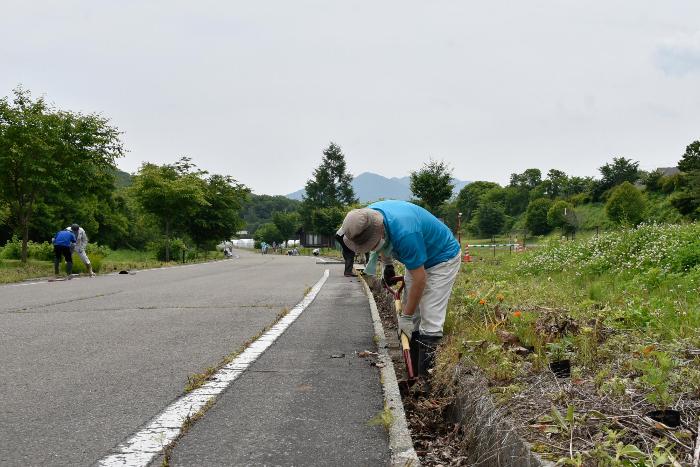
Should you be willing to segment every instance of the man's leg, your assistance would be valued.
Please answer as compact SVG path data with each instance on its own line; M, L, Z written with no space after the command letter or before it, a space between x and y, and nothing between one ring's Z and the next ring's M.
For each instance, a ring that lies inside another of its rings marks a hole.
M56 277L59 273L59 267L60 261L62 254L60 246L54 245L54 270Z
M345 266L344 273L345 276L354 276L353 269L355 254L352 250L343 245L343 249L342 249Z
M92 266L88 256L87 255L85 251L86 250L76 250L81 260L88 270L88 272L90 276L94 276L95 275L92 269Z
M459 271L461 264L460 256L458 255L454 258L426 270L427 276L426 288L419 304L420 318L418 325L419 335L417 339L419 355L418 360L418 375L427 376L434 365L435 351L443 336L443 328L446 316L448 302L451 294L452 287Z
M66 261L66 268L67 278L70 279L72 278L72 270L73 266L72 257L72 252L70 248L68 247L62 247L63 253L63 255Z

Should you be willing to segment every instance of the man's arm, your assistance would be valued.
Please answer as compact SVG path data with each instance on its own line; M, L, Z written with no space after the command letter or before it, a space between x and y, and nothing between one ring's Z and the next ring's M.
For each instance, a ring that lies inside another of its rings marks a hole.
M427 275L424 266L417 267L419 268L409 270L412 279L411 286L408 291L408 299L403 309L403 314L408 315L413 315L422 297L427 281Z

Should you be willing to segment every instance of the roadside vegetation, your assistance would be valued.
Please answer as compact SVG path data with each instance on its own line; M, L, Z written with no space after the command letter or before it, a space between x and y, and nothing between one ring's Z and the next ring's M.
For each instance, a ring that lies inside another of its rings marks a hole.
M501 254L464 265L453 291L446 327L449 336L441 354L437 379L448 380L458 362L480 370L486 377L494 400L512 414L521 434L542 457L567 465L668 465L692 462L698 431L700 404L700 224L679 225L644 224L573 241L552 237L537 248L513 255ZM680 412L680 426L653 413L671 409ZM570 368L557 376L555 362L568 360Z
M0 247L0 283L10 283L53 276L53 247L47 242L39 243L29 242L29 256L27 262L23 263L19 257L20 242L15 239L8 242L5 247ZM157 252L150 250L143 251L122 249L114 250L101 246L88 244L88 253L95 273L109 273L127 270L132 270L156 268L182 264L182 258L178 261L173 260L169 262L159 260ZM185 261L189 263L207 261L224 258L223 253L218 251L197 251L197 254L186 255ZM85 267L75 253L72 261L74 265L73 272L77 274L86 273Z

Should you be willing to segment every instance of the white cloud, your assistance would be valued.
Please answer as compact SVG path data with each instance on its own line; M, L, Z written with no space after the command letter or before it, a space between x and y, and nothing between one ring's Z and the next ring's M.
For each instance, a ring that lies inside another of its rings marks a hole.
M670 38L665 39L656 49L654 60L656 65L667 74L673 76L682 76L696 72L700 72L700 29L694 33L690 34L679 34Z

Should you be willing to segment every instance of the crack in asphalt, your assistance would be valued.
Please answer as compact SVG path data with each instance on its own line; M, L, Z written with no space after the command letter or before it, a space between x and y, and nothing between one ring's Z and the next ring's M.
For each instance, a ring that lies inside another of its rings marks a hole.
M9 314L26 312L30 312L33 310L38 310L44 308L73 303L97 298L101 298L116 295L124 291L117 291L115 292L105 293L93 295L66 300L57 301L57 302L46 303L39 305L27 307L4 310L0 311L0 314Z

